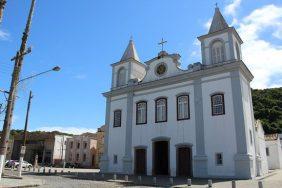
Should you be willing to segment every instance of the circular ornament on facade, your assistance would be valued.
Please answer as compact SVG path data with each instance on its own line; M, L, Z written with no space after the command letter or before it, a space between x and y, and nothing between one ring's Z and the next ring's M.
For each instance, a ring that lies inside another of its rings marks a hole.
M161 76L165 74L167 70L167 67L165 63L162 63L158 65L157 66L155 71L158 76Z

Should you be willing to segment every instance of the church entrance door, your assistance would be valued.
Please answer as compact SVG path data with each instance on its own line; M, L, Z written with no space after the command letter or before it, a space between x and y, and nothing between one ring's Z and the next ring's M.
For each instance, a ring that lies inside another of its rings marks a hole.
M153 144L153 155L154 173L156 175L169 175L169 145L168 141L155 141Z
M187 146L182 146L184 147L179 147L177 150L177 163L178 175L181 176L191 177L192 175L192 157L191 148Z
M146 175L146 150L144 149L135 149L135 174Z

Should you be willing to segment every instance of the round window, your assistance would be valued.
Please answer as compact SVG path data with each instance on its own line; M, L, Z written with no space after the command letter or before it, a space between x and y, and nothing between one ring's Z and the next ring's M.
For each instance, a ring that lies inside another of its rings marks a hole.
M166 73L167 69L166 65L163 63L159 65L158 65L156 69L156 71L157 75L161 76Z

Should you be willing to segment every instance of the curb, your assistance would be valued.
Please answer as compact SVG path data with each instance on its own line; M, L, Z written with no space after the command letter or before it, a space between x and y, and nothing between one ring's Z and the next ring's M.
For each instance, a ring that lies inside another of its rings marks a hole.
M37 187L41 185L39 184L30 184L32 185L28 185L14 186L0 186L0 188L24 188L33 187Z

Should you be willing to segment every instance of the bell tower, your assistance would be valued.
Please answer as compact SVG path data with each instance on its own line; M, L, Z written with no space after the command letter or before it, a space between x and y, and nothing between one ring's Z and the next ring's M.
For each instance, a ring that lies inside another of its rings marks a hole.
M201 43L202 61L203 65L212 65L220 63L226 63L241 60L242 57L241 52L241 45L243 42L239 35L234 27L230 27L225 20L220 11L218 7L216 7L210 28L208 34L198 37L198 39Z
M112 64L112 87L113 89L127 86L129 84L134 83L134 82L142 79L145 75L146 70L145 69L145 65L141 63L136 50L135 45L132 38L131 38L125 51L120 61L116 63Z

